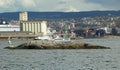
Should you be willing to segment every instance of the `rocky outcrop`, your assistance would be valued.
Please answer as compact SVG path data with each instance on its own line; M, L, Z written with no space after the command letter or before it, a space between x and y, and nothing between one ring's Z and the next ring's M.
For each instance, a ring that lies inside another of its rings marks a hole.
M32 42L24 43L16 47L5 47L5 49L109 49L111 48L107 47L97 45L93 45L85 43L69 42L57 42L43 41L34 41Z

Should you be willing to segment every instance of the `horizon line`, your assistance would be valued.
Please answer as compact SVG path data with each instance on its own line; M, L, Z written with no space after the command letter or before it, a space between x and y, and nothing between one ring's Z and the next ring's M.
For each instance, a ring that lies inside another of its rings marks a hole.
M12 11L4 12L0 12L1 13L6 13L19 12L61 12L66 13L70 13L74 12L72 13L83 12L89 12L102 11L120 11L120 10L92 10L88 11L72 11L68 12L64 11Z

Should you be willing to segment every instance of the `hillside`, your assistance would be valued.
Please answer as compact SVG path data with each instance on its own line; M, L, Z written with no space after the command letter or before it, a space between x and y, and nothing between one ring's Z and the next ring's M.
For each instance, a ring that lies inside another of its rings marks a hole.
M120 16L120 11L89 11L85 12L28 12L29 16L28 15L29 19L30 20L45 19L63 19L76 18L89 17L100 16L104 16L109 14L114 15ZM18 20L19 18L19 12L6 12L4 13L0 13L0 18L3 18L9 21L10 20Z

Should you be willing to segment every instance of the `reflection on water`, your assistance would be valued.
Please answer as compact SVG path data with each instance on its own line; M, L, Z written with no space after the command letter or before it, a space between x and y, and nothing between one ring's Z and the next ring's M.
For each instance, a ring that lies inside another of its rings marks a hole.
M7 41L0 41L0 70L119 70L120 68L120 60L119 62L120 56L119 57L120 51L120 43L119 45L120 39L82 39L76 42L86 42L88 43L100 45L107 46L111 47L113 49L93 49L87 50L89 49L69 50L14 50L2 49L8 45ZM27 41L12 41L14 44L15 46Z

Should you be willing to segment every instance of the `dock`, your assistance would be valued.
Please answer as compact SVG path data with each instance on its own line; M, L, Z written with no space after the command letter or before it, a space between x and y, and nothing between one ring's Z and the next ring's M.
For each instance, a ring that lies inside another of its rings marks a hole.
M0 32L0 40L8 40L9 36L11 39L12 40L25 40L28 39L26 40L30 39L33 40L37 35L30 32Z

